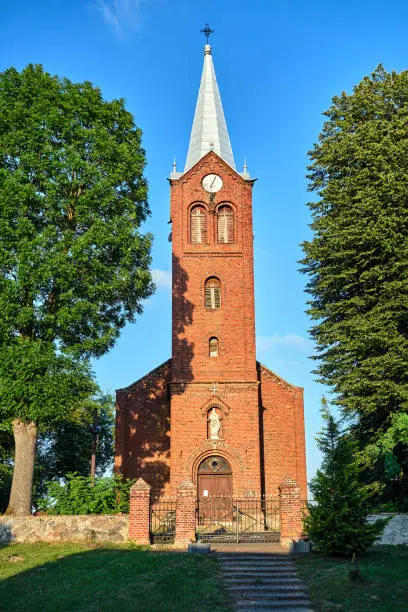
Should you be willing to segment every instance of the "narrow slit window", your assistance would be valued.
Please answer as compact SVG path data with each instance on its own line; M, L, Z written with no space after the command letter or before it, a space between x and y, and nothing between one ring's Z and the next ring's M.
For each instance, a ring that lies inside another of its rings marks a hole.
M214 337L211 337L209 341L209 356L212 357L218 357L219 349L219 345L218 338Z
M219 208L217 216L218 238L218 243L232 243L234 240L234 218L233 211L230 206L223 206Z
M191 243L200 244L207 242L207 215L205 210L202 206L198 206L193 208L191 212L191 223L190 227L191 235Z
M220 281L216 278L208 278L205 284L205 308L218 309L221 307L221 294Z

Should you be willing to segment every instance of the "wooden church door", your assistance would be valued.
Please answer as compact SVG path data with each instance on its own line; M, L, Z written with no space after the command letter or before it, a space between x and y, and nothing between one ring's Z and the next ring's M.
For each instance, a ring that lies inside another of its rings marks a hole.
M224 458L217 456L211 456L202 461L198 470L198 496L200 500L210 497L219 496L232 496L232 473L230 465Z

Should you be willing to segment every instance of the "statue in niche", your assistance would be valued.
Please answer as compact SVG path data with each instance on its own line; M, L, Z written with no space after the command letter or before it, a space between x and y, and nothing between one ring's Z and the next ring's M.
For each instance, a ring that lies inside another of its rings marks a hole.
M215 407L213 407L209 415L208 421L209 423L209 432L210 436L209 436L211 440L218 440L221 426L221 420L217 412Z

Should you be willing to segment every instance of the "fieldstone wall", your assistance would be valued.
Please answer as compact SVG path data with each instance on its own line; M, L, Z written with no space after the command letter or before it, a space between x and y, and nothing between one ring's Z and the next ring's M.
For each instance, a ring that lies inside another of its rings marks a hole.
M0 516L0 545L12 542L24 543L41 542L56 542L65 540L69 541L122 542L128 540L128 515L117 514L113 515L81 515L12 517Z
M390 522L386 526L381 537L375 541L375 545L396 545L403 544L408 545L408 514L404 514L382 513L383 514L369 515L367 518L368 522L372 523L376 521L377 519L391 516L392 518Z

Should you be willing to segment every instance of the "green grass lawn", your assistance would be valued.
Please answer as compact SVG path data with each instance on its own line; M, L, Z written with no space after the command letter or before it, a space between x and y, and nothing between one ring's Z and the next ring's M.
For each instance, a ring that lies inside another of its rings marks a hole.
M188 612L218 610L227 610L216 556L194 555L171 552L155 552L134 547L106 545L102 546L69 543L53 544L18 544L0 548L0 610L51 611L55 612L104 611L159 611L178 610ZM11 555L24 558L14 562L9 559Z
M357 560L357 564L351 564L350 559L331 558L315 553L296 558L295 562L300 574L308 584L310 595L316 610L338 610L376 612L408 612L408 546L380 546L364 554ZM362 582L352 582L349 576L349 571L358 567L362 578Z

